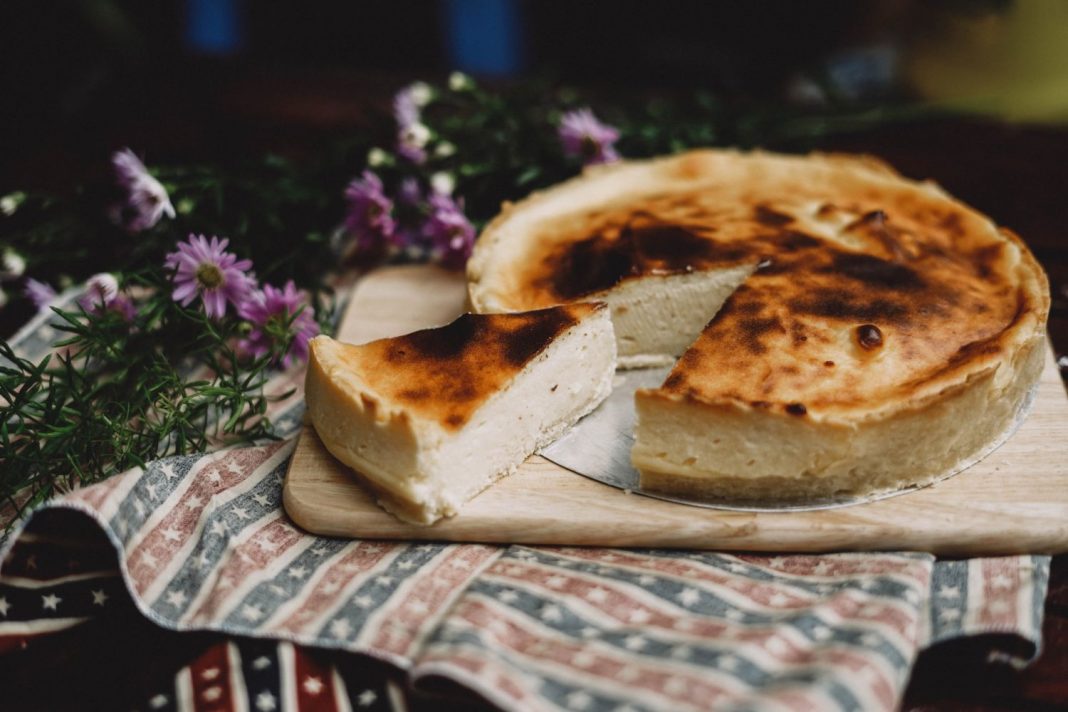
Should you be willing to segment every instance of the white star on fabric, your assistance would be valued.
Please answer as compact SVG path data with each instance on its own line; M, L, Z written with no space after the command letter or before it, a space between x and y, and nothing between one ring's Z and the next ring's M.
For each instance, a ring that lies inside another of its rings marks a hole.
M257 695L255 704L257 709L261 712L273 712L277 707L276 699L271 692L265 690Z
M958 609L950 608L939 610L938 615L939 619L944 622L948 622L957 620L961 617L961 613Z
M568 694L565 699L568 707L577 710L583 710L588 708L593 701L592 697L587 693L583 691L575 691Z
M103 589L91 591L93 605L104 606L106 601L108 597Z
M610 592L600 587L592 589L586 594L586 598L591 601L597 603L604 603L607 599Z
M213 686L204 690L203 695L204 699L210 702L218 700L222 695L223 689L219 686Z
M303 685L303 689L311 695L315 696L319 694L323 687L322 681L317 677L310 676L305 678Z
M921 599L919 593L911 589L907 589L904 594L904 598L908 603L915 604Z
M358 607L362 608L366 608L370 607L373 603L373 599L365 594L360 596L356 597L352 600Z
M280 547L279 543L267 538L260 538L255 540L255 544L263 551L272 552L276 551Z
M620 669L616 677L621 680L627 682L632 682L640 677L641 673L639 669L632 665L628 665Z
M728 565L729 570L735 573L742 573L747 571L748 567L743 564L735 562Z
M252 662L252 667L256 670L261 670L265 669L271 665L271 661L268 657L264 656L260 656Z
M212 472L207 475L207 479L211 482L216 485L221 483L222 479L221 475L217 472Z
M213 680L217 678L220 673L220 669L217 667L212 667L204 670L201 674L202 679L207 680Z
M306 575L307 571L303 566L296 566L289 569L287 573L291 578L296 579L301 579Z
M876 634L870 632L863 634L860 638L860 642L864 645L871 647L881 644L881 638Z
M718 667L726 671L733 671L737 669L739 662L738 658L729 654L720 656L716 663Z
M417 615L422 615L429 612L429 607L423 600L417 600L408 605L408 611Z
M776 593L769 597L768 601L769 605L778 607L785 605L791 601L790 597L780 593Z
M995 600L990 602L988 607L991 613L996 614L1001 614L1009 612L1012 606L1007 600Z
M347 619L342 618L331 622L330 627L331 634L335 637L343 639L348 637L352 630L351 625Z
M696 589L690 588L686 588L677 595L677 600L686 606L692 606L700 600L700 594Z
M316 546L318 547L311 549L311 553L316 556L321 556L327 554L327 548L320 546Z
M541 611L540 616L543 620L555 622L561 621L563 617L561 609L557 605L549 604L551 605L544 606Z
M134 500L134 507L136 514L140 517L144 517L146 510L143 504L140 500Z
M600 632L597 628L586 626L580 631L580 635L584 638L590 638L598 636Z
M414 562L407 560L398 563L397 567L402 570L409 570L415 566Z
M740 621L744 618L744 614L742 611L735 609L730 609L725 612L725 617L730 620L735 621Z
M372 689L367 689L360 693L357 699L359 706L364 707L370 707L377 699L377 695Z
M687 687L685 680L677 677L671 677L666 681L664 689L668 694L675 695L681 695L686 691Z
M827 626L817 625L812 630L813 637L817 640L826 640L833 636L833 632Z
M628 622L639 625L647 622L651 619L651 615L646 609L637 609L628 614Z
M42 602L43 608L55 611L58 611L58 605L63 599L54 594L50 594L42 597Z
M577 667L586 667L590 666L596 662L596 656L587 651L580 651L573 656L572 661Z
M269 503L269 499L266 495L262 494L257 495L253 496L253 500L257 502L261 507L267 507Z
M178 476L174 469L172 465L168 463L165 463L160 466L160 471L168 480L176 478Z
M546 580L546 585L553 588L560 588L566 585L567 581L565 577L557 575L553 575Z
M670 656L675 659L682 660L690 658L692 654L692 648L686 645L675 645L671 651Z
M501 602L507 603L511 603L517 600L519 596L514 590L505 589L497 596Z
M782 655L788 653L789 647L785 641L778 637L773 637L767 640L766 645L767 650L770 652Z
M183 606L187 599L187 595L181 591L171 591L166 594L167 602L177 608L179 608Z
M384 575L376 576L375 583L378 585L385 586L390 586L393 582L393 578L389 576Z
M157 499L157 485L153 484L146 484L146 490L150 499Z
M221 520L215 520L211 526L211 531L212 533L220 536L224 536L228 533L228 529L225 523Z
M140 557L140 561L142 565L152 568L157 567L158 561L147 549L141 553Z
M637 634L633 634L624 639L624 646L629 650L635 651L643 649L647 645L647 641L642 636Z
M820 561L813 567L812 572L813 574L822 576L830 572L830 565L825 561Z
M263 612L256 606L247 604L242 607L241 617L251 622L255 622L259 620L263 617Z
M656 578L654 576L647 574L643 574L638 577L638 582L642 585L646 585L646 586L654 584L656 582Z
M194 510L200 507L204 503L201 499L195 495L192 495L185 503L185 507L190 510Z
M232 512L238 519L243 520L247 520L251 518L247 510L241 507L233 507Z
M179 541L181 538L181 534L173 528L169 527L162 532L163 537L169 541Z
M991 582L994 588L1002 589L1009 588L1013 585L1015 579L1005 574L998 574L991 579Z
M11 607L10 603L6 599L5 597L0 597L0 614L6 617Z
M152 708L157 709L163 708L168 703L168 699L166 695L162 694L158 694L150 699L149 703Z
M941 598L952 599L960 598L960 588L957 586L951 586L943 584L940 588L937 595Z

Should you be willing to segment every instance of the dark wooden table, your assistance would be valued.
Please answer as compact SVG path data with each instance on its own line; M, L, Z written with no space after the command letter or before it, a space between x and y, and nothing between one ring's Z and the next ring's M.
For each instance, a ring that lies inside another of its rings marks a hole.
M0 168L0 184L20 178L41 186L85 173L114 147L129 144L159 160L208 159L216 153L250 156L267 149L299 155L313 151L326 140L363 127L369 103L387 107L390 93L407 78L382 75L275 75L271 79L238 73L199 87L166 87L166 98L154 113L124 116L121 121L92 121L74 134L60 130ZM1054 298L1049 328L1056 353L1068 353L1068 238L1068 129L1010 126L983 120L942 120L902 125L827 139L821 149L869 153L882 157L908 177L934 179L954 195L1020 233L1049 273ZM145 684L158 670L190 659L214 637L208 634L176 634L158 629L134 612L124 618L93 623L0 658L0 678L17 675L24 687L65 678L64 687L53 690L55 706L111 706L116 686ZM927 651L917 660L902 708L909 710L1015 710L1068 708L1068 556L1054 557L1044 628L1044 649L1037 662L1022 672L983 664L984 646L975 639ZM86 655L84 646L98 648L102 638L109 651L106 663ZM147 649L159 651L151 664L138 652Z

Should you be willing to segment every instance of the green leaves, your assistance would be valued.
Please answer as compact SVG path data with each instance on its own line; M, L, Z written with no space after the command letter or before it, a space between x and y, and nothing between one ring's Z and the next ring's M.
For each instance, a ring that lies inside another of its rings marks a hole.
M127 280L149 290L132 325L116 313L87 314L83 309L56 312L61 319L56 328L66 333L61 350L34 363L17 355L7 342L0 343L0 463L0 496L21 511L75 485L95 482L162 456L199 452L224 444L274 438L266 412L272 398L264 393L272 362L283 352L278 350L253 361L243 361L233 348L242 326L236 318L213 322L201 312L184 308L170 300L169 285L160 273L148 270Z

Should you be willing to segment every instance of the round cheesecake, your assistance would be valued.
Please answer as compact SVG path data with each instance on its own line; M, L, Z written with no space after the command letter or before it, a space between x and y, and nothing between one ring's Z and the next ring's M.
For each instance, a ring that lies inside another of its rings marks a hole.
M622 366L675 363L661 387L636 393L637 424L632 459L642 475L642 488L666 493L743 500L805 500L864 495L924 484L975 461L999 443L1024 408L1042 369L1049 291L1043 272L1019 237L951 197L933 183L908 181L877 160L865 157L698 151L667 158L601 167L505 209L483 232L468 268L470 302L479 311L517 311L594 298L609 304Z

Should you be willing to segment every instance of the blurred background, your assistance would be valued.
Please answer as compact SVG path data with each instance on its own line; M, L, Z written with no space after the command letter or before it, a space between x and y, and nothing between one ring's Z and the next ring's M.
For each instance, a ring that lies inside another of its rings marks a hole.
M538 77L609 93L668 92L699 88L730 98L817 106L826 102L917 103L949 107L1011 123L1055 125L1068 119L1068 4L1059 0L839 0L716 2L689 0L567 2L563 0L408 0L286 3L245 0L67 0L63 1L7 0L0 11L0 75L3 79L0 191L67 182L119 145L133 145L151 160L220 160L266 149L298 154L328 136L358 130L374 107L384 106L395 89L414 78L439 79L455 69L495 82Z

